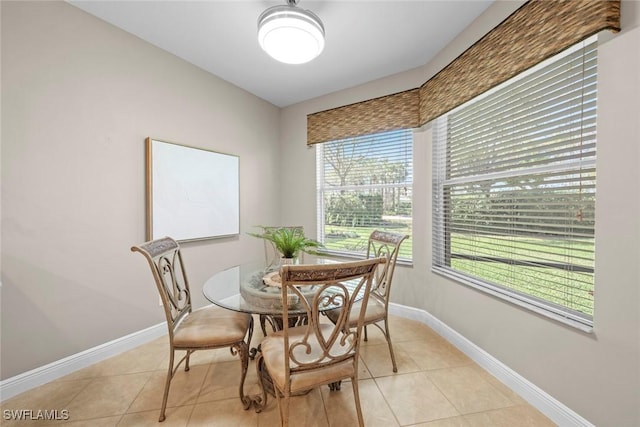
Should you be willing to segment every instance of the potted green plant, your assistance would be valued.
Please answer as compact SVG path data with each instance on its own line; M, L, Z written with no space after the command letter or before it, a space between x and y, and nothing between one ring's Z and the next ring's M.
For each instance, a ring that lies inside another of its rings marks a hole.
M317 248L323 247L321 243L315 240L305 237L302 227L271 227L259 226L263 229L262 233L248 233L249 235L270 241L283 258L290 259L296 258L300 252L312 254L318 254Z

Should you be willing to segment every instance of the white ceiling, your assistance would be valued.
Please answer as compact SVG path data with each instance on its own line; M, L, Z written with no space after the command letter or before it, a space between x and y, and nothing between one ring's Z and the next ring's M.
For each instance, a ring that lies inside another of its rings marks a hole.
M392 1L300 0L298 6L316 13L325 25L326 45L321 55L309 63L300 65L290 65L279 63L262 51L257 42L257 17L268 7L287 3L283 0L133 1L99 0L67 0L71 4L82 9L276 105L282 107L424 65L490 5L494 0L400 0Z

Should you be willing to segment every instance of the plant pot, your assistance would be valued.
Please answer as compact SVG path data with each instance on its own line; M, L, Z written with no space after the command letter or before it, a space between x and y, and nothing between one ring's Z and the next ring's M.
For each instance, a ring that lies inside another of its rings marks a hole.
M299 261L298 257L289 258L283 257L281 257L280 260L280 264L281 266L286 265L294 265L299 263Z

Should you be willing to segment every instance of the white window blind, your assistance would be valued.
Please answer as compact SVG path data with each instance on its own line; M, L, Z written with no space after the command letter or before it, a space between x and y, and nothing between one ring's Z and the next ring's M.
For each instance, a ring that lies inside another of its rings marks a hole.
M332 141L317 145L317 203L318 237L329 252L359 256L366 254L368 238L371 232L376 229L393 231L411 235L412 224L413 130L397 130L388 132ZM407 241L401 248L398 259L411 260L411 243Z
M596 185L595 160L596 156L597 42L593 37L433 121L433 267L435 271L565 321L591 326L593 318L594 276L594 220Z

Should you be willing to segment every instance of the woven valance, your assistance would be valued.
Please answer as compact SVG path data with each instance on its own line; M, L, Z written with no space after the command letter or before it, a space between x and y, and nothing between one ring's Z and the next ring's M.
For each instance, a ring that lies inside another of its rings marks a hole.
M398 129L414 128L419 126L419 88L336 108L309 115L307 119L307 145L334 140Z
M420 87L404 92L312 114L307 117L307 145L389 130L422 126L426 123L580 41L602 30L620 31L620 0L530 0Z
M521 7L427 82L420 87L420 126L515 76L572 45L604 29L619 31L620 1L588 0L552 1L546 0L531 0Z

